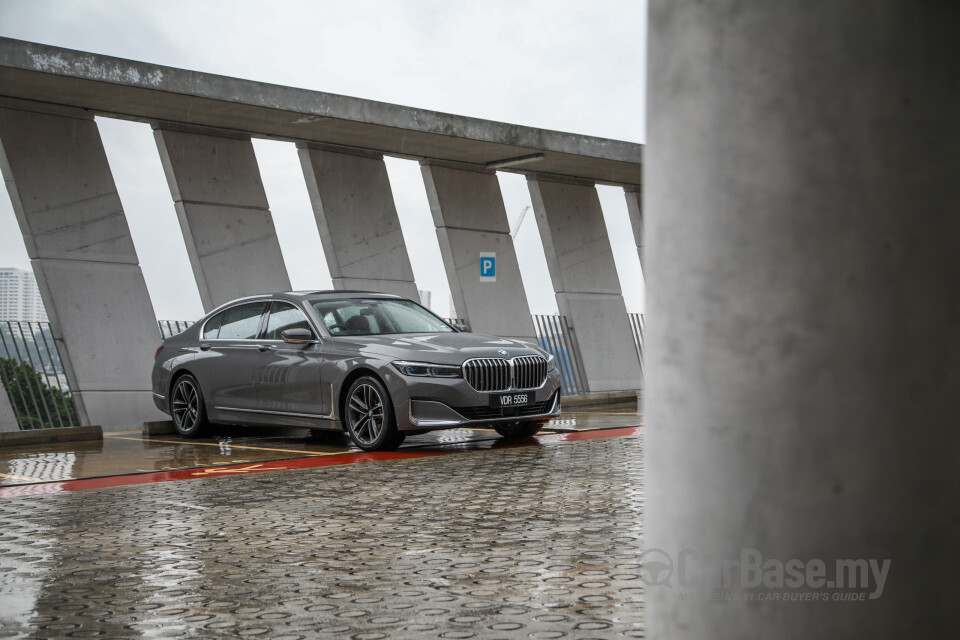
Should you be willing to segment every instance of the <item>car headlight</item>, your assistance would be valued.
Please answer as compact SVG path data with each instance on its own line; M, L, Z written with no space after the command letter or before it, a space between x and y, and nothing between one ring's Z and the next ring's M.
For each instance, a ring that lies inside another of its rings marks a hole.
M462 377L461 367L454 365L445 365L421 362L395 361L391 363L398 371L407 376L422 377L453 378L457 378Z

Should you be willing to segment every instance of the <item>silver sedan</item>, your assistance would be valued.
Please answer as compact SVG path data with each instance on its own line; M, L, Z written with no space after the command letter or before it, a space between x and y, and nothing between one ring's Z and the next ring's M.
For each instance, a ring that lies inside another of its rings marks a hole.
M343 429L357 446L365 450L387 450L399 447L406 435L453 427L491 425L505 438L531 437L549 418L560 414L560 375L550 354L524 341L461 332L413 301L398 296L368 292L324 291L271 294L244 298L223 305L180 334L166 340L156 353L152 379L155 406L171 415L179 434L190 437L201 434L209 423L305 427L313 429Z

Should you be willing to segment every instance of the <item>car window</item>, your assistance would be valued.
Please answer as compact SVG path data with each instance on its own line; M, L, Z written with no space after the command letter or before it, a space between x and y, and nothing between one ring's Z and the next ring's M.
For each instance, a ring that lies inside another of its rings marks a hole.
M225 312L221 312L207 321L208 322L204 325L203 336L204 339L217 339L221 323Z
M413 333L434 333L453 332L452 328L434 314L412 301L399 299L345 299L341 300L324 300L311 303L332 336Z
M266 306L266 302L257 302L237 306L223 312L223 317L218 336L219 339L253 339L257 337L260 319Z
M282 340L282 332L288 329L299 328L307 329L312 331L309 323L303 312L291 304L283 302L273 302L268 319L267 330L265 338L269 340Z

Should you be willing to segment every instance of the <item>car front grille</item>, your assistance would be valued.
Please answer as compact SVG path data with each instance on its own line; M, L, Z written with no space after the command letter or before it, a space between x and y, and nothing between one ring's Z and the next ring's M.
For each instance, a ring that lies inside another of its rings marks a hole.
M520 356L513 359L514 385L515 389L534 389L540 387L546 379L547 373L547 364L545 359L540 356Z
M519 356L509 360L498 358L479 358L466 361L463 365L464 378L475 390L483 392L504 391L512 389L534 389L540 387L546 379L547 373L547 362L542 356Z

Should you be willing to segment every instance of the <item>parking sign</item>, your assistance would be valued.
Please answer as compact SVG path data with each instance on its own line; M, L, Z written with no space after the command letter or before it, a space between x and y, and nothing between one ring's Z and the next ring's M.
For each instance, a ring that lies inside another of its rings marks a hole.
M483 282L496 282L496 252L482 252L479 254L480 258L480 280Z

